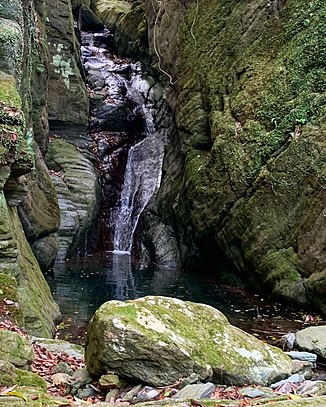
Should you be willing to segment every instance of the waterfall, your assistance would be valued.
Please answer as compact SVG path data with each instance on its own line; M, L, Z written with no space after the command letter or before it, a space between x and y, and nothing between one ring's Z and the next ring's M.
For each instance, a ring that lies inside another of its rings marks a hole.
M165 142L166 136L164 131L155 129L154 117L162 107L162 102L158 103L162 95L158 98L156 93L151 91L154 82L151 77L151 85L146 79L139 63L135 63L115 57L107 47L109 31L105 30L100 33L82 33L82 59L86 72L90 94L91 110L90 131L96 143L102 177L102 183L103 195L108 198L102 225L111 231L112 247L109 241L109 246L114 252L131 253L134 235L140 216L160 186Z
M130 82L128 88L129 95L140 108L145 119L145 127L144 132L145 138L130 148L128 154L127 163L124 176L124 182L118 207L113 208L111 218L111 222L114 227L113 247L115 252L126 252L130 253L133 245L133 237L140 217L152 197L159 188L162 174L162 168L164 152L164 142L161 136L154 128L152 110L150 104L145 102L145 96L148 92L149 86L145 80L141 78L136 69L135 77Z

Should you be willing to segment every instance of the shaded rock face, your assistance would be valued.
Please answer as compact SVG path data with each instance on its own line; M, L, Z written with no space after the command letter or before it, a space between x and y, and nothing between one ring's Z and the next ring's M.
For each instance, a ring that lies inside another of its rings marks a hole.
M253 0L245 3L216 1L190 2L171 1L154 4L149 0L145 0L149 32L150 52L154 61L160 60L161 78L173 84L174 92L170 92L170 104L176 108L177 137L181 145L183 164L175 175L167 165L161 193L164 198L158 206L161 212L166 211L173 220L172 227L179 232L186 257L201 250L206 258L212 250L219 250L227 256L241 275L256 281L275 297L301 304L312 303L325 312L325 268L326 264L325 247L325 171L326 167L324 81L325 60L321 57L325 44L321 41L326 7L321 1L307 6L302 0L280 1Z
M260 341L254 337L229 324L223 314L210 306L181 301L173 298L148 296L144 298L125 302L110 301L102 305L97 311L90 322L88 329L85 358L87 367L91 374L98 376L110 370L116 371L122 376L135 379L157 386L167 385L194 372L199 374L202 379L212 378L219 383L243 384L247 383L268 384L291 373L292 361L285 353Z
M30 332L47 336L52 336L54 329L53 319L58 316L58 308L54 302L26 237L37 244L38 239L53 233L57 227L58 217L56 194L51 184L47 170L44 164L41 152L46 151L47 141L47 61L46 38L44 28L44 2L23 1L17 0L11 1L3 0L0 9L0 54L1 58L0 69L0 200L0 240L1 244L0 265L1 278L6 292L11 294L19 305L18 311L11 315ZM53 262L56 250L55 246L51 245L52 254L49 263ZM53 218L49 221L47 213L51 209ZM17 217L20 212L23 222Z
M128 0L119 1L105 0L94 0L91 4L93 10L100 20L112 31L117 49L121 54L127 54L136 58L147 59L148 55L147 51L148 47L147 32L147 25L144 10L144 0L138 0L134 1Z
M50 127L52 121L59 122L73 126L78 125L77 131L86 133L86 129L88 124L88 97L85 85L83 81L81 72L82 68L79 59L79 46L75 34L71 2L67 0L61 0L54 3L51 1L46 1L48 14L47 27L47 33L49 41L50 64L49 67L49 113Z
M61 217L61 223L58 231L59 241L59 249L57 260L61 261L70 256L87 251L88 243L91 243L93 226L99 210L100 190L98 180L98 175L92 163L73 145L59 138L50 141L48 152L46 156L46 162L48 166L53 172L51 177L58 192Z

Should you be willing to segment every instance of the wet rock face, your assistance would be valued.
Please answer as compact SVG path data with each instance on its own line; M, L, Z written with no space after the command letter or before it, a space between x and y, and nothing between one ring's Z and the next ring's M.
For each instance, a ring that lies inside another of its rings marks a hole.
M203 380L212 377L217 383L238 384L250 383L267 384L290 374L292 367L292 360L281 351L262 342L229 324L223 314L209 306L187 302L171 298L151 296L127 302L110 301L102 305L97 311L89 324L86 348L86 365L91 374L98 376L109 370L117 371L121 376L134 379L157 386L167 385L194 372L199 374Z

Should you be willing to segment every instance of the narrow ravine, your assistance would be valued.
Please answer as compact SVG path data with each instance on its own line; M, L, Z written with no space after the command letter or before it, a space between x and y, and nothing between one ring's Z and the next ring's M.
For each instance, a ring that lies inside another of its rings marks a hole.
M147 295L162 295L209 304L222 311L232 323L270 342L291 330L296 330L302 327L297 311L265 301L260 295L220 285L209 275L204 272L189 274L177 267L143 266L136 262L133 253L135 232L142 213L158 190L161 180L167 128L154 125L161 108L161 95L156 93L159 86L143 72L140 64L126 59L117 58L110 49L111 37L108 30L97 33L82 32L81 53L87 79L91 110L90 119L90 132L94 140L94 151L98 160L102 189L102 215L98 230L103 244L98 251L86 257L73 258L64 264L57 265L54 276L48 276L48 281L63 314L64 328L59 334L78 342L83 340L88 322L98 307L106 301L135 299Z

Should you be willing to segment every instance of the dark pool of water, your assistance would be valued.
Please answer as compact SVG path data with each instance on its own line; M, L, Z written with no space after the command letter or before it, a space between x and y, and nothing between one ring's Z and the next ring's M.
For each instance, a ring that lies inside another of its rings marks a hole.
M271 343L286 333L303 328L304 314L298 311L267 301L257 293L250 293L231 287L218 285L211 276L207 275L202 271L195 274L184 273L175 268L154 267L145 269L139 269L134 265L131 257L126 254L103 253L91 256L73 259L57 264L53 273L46 276L55 300L59 304L63 318L63 323L59 325L58 336L62 338L78 342L83 342L88 322L97 308L106 301L114 299L121 300L133 299L148 295L161 295L208 304L218 309L225 314L231 323Z

